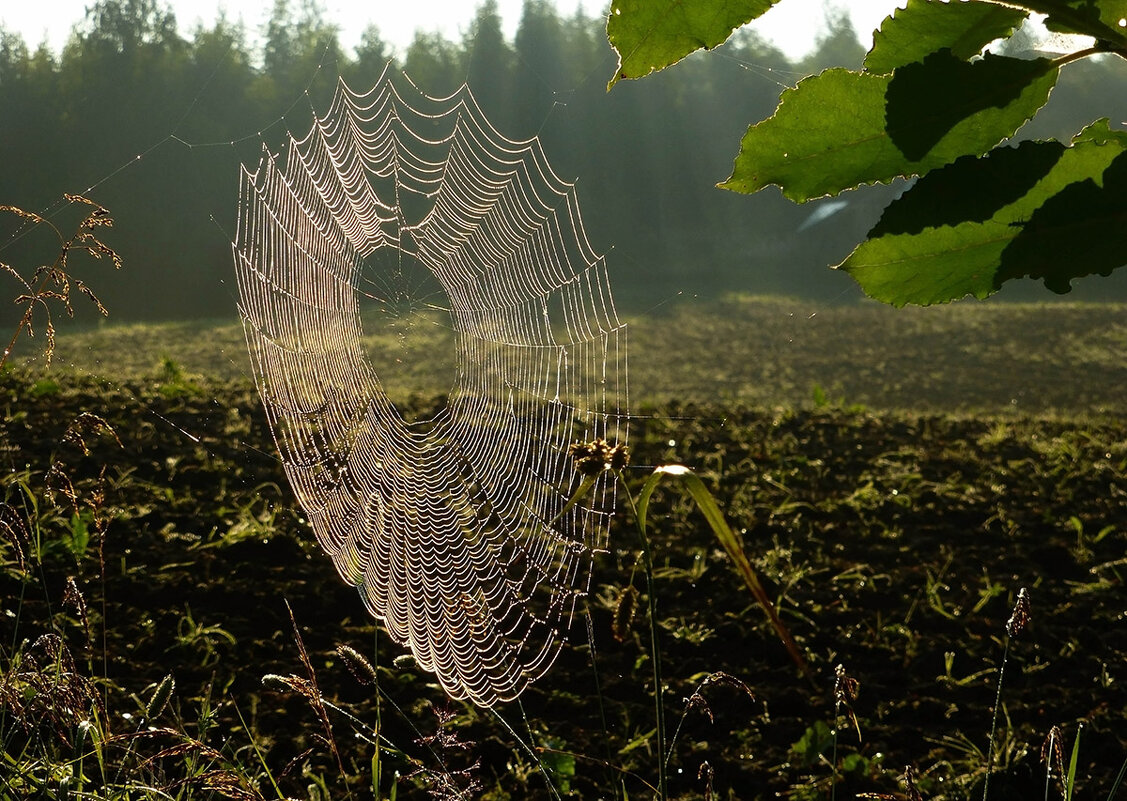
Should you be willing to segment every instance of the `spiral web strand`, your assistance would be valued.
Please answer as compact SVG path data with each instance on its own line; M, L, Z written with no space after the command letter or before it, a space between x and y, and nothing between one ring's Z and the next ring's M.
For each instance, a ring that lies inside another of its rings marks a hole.
M431 98L387 71L370 92L358 95L341 82L330 107L304 138L289 137L283 158L266 150L254 171L243 169L234 255L245 334L262 401L290 483L323 549L396 641L408 646L421 668L435 673L448 694L487 706L516 697L551 666L568 632L577 601L588 591L592 558L605 544L615 485L605 472L582 502L562 512L580 483L567 451L571 443L599 438L625 442L626 331L613 306L605 263L586 240L573 187L553 174L537 140L509 141L492 128L465 86L448 98ZM448 311L456 369L445 405L429 419L409 422L390 400L365 345L366 307L392 304L388 289L420 274L434 284L426 308Z

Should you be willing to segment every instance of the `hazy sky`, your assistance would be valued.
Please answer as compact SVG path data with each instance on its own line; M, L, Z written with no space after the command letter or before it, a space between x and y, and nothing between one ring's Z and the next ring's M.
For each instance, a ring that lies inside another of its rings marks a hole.
M383 39L399 49L406 49L416 29L437 30L456 40L468 24L478 3L474 0L321 0L329 19L340 26L342 44L347 48L354 46L368 23L377 24ZM92 0L0 0L0 23L9 30L19 31L32 48L45 38L56 53L66 39L72 26L81 19ZM825 0L782 0L779 4L753 25L791 57L800 58L812 47L822 21ZM211 23L222 8L231 20L242 19L252 37L263 27L273 3L269 0L164 0L175 12L181 31L187 33L198 22ZM873 29L898 5L897 0L845 0L835 4L848 10L863 43L867 46ZM518 25L522 0L497 0L507 35L511 38ZM569 15L580 5L591 15L604 10L601 2L574 0L557 0L556 5L562 14Z

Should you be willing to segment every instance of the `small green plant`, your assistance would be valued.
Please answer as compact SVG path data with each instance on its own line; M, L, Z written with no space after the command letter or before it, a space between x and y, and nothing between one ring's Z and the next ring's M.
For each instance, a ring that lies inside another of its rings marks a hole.
M157 371L158 389L161 395L169 400L197 394L202 391L196 382L185 373L181 365L170 356L164 355L160 360Z
M1090 546L1100 542L1109 535L1116 531L1116 525L1106 525L1093 535L1086 535L1084 522L1074 514L1067 519L1067 524L1076 534L1076 544L1073 552L1079 562L1084 563L1091 561L1092 555Z
M33 397L38 398L52 397L58 394L60 390L60 386L57 381L49 378L43 378L35 381L31 389L30 393Z
M185 604L184 613L178 622L176 640L179 647L195 653L201 666L212 665L221 658L223 648L236 645L236 639L232 634L216 624L205 624L195 619L189 606Z

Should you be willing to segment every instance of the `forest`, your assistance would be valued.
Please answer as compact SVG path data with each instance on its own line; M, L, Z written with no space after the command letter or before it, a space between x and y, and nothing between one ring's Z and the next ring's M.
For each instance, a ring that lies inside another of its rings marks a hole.
M371 26L354 52L345 52L318 5L276 1L259 47L251 48L248 31L225 19L185 33L160 0L98 0L75 25L74 33L59 55L0 30L0 153L0 200L33 211L57 209L63 193L85 193L114 212L118 223L111 242L129 263L129 280L95 281L117 320L231 316L235 302L228 284L239 165L256 163L263 146L277 150L288 129L300 136L311 124L311 109L324 111L339 76L359 92L373 84L390 60L429 95L446 95L466 81L496 128L512 140L539 136L556 174L576 184L590 242L609 259L618 295L649 305L678 291L715 295L731 290L837 299L857 297L850 278L824 269L842 258L898 188L851 193L822 220L816 203L797 207L773 191L746 198L714 187L729 173L736 145L749 122L770 116L783 88L826 66L858 66L865 53L846 15L828 6L817 48L797 64L747 30L741 31L715 53L692 57L651 79L605 89L615 62L600 16L560 17L547 0L527 0L514 41L505 41L495 3L484 2L460 42L421 31L404 53L394 52ZM1119 65L1089 61L1067 71L1049 106L1023 135L1054 135L1076 120L1127 114ZM33 236L5 245L8 263L20 262L43 244ZM1088 297L1120 297L1119 282L1095 281L1080 287Z

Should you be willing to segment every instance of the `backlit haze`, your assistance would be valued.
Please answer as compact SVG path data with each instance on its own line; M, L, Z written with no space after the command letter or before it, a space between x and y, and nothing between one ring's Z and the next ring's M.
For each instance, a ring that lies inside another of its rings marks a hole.
M410 43L416 30L437 31L454 40L459 40L479 4L470 0L371 0L355 1L327 0L320 4L328 20L340 27L340 41L347 49L355 46L369 23L378 26L381 37L402 53ZM90 0L0 0L0 22L7 30L19 32L32 48L45 40L53 51L59 52L74 25L82 19ZM801 58L813 47L825 15L825 0L783 0L751 26L781 49L792 60ZM166 4L174 10L181 32L187 34L199 23L210 25L221 11L232 21L242 21L252 42L265 25L273 4L260 0L172 0ZM871 32L897 6L896 0L855 0L833 4L848 11L861 41L866 47L871 43ZM507 37L511 40L520 20L522 0L497 0ZM566 17L581 7L590 15L601 9L596 4L577 0L559 0L555 4L560 14ZM292 2L295 12L301 3Z

